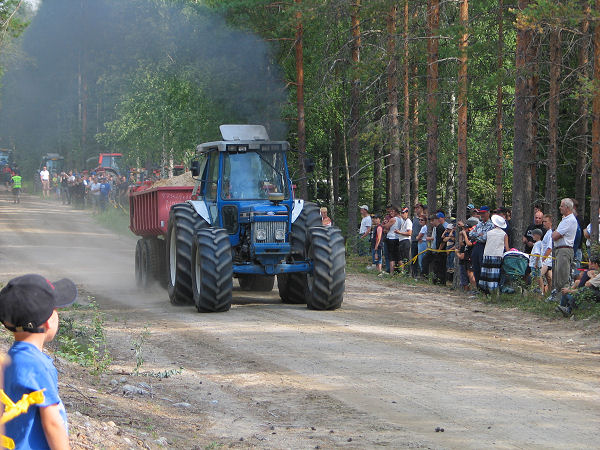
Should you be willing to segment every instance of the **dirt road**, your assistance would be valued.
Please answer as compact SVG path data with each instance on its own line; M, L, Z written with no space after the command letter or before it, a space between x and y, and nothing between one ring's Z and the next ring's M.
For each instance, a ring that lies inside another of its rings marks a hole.
M150 334L145 345L144 369L157 371L184 368L181 374L151 383L153 397L124 398L98 388L98 405L88 405L87 413L105 417L128 415L131 426L143 427L134 418L143 416L150 447L154 436L164 436L170 448L191 448L213 442L238 447L287 448L371 448L376 446L434 448L598 448L597 434L600 427L600 373L598 325L583 322L539 319L518 311L497 309L430 287L405 286L367 276L348 275L347 292L342 309L332 312L314 312L303 307L279 304L276 292L251 296L236 290L232 310L222 314L198 314L193 307L171 307L165 291L137 292L133 279L133 255L136 238L115 235L94 223L88 212L75 211L61 205L25 196L21 205L14 205L5 197L0 197L0 282L27 272L39 272L52 279L68 275L85 291L96 297L107 316L107 332L115 361L110 374L131 373L134 363L130 342L147 326ZM79 406L72 402L70 412Z

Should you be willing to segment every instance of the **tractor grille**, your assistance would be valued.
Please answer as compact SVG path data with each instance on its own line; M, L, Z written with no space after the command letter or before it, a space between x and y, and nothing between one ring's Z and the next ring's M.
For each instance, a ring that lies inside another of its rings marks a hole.
M254 222L252 225L252 235L255 243L281 243L285 242L285 238L287 222Z

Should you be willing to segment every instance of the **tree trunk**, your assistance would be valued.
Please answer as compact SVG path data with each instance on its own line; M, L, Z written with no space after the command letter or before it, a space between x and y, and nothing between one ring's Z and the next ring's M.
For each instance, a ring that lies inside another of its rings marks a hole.
M460 4L460 23L463 30L459 44L459 57L460 59L458 77L458 161L458 182L457 205L457 213L456 217L460 220L466 220L467 194L467 102L468 79L467 76L468 21L468 0L462 0Z
M575 185L575 197L579 204L580 211L586 211L585 205L588 169L588 134L589 130L588 123L589 117L588 106L589 108L587 95L580 95L577 101L579 121L578 128L577 155L576 162ZM580 30L582 35L578 54L578 64L581 69L581 75L584 80L588 80L589 74L588 66L589 64L589 23L590 7L588 2L584 0L582 6L584 13L584 18L581 23Z
M439 0L428 0L427 23L428 32L427 51L428 55L427 74L427 200L430 212L435 212L437 208L437 170L438 136L438 101L437 97L438 85L438 55L439 39L438 35L439 19Z
M546 198L540 194L538 175L538 136L539 112L538 104L539 88L539 42L540 36L533 35L531 43L528 49L528 68L530 66L528 79L530 106L530 113L528 140L528 150L529 148L528 162L530 170L530 189L524 193L525 203L527 207L528 222L531 219L534 205L540 203L539 198Z
M328 159L327 158L328 164L328 173L327 177L328 181L328 201L330 208L329 207L330 213L331 218L331 210L335 202L334 189L334 175L333 164L334 166L333 155L335 151L334 146L330 146L329 150Z
M306 170L304 164L305 160L306 142L305 116L304 99L304 82L303 59L303 35L302 14L299 8L296 15L297 22L296 29L295 54L296 72L297 104L298 134L298 173L299 175L298 192L300 198L307 199L308 195L307 188ZM294 0L300 9L302 0Z
M549 143L547 158L546 187L546 200L549 206L548 211L553 213L557 207L557 164L558 142L558 133L560 82L560 65L561 61L560 42L560 34L559 30L551 30L549 39L550 45L550 76L549 99L549 121L548 125Z
M336 221L336 212L340 194L339 184L340 178L340 153L342 153L342 141L339 124L335 123L333 132L334 136L333 155L332 154L333 164L332 174L333 178L333 201L331 204L331 210L330 212L332 221Z
M530 147L531 117L531 107L530 86L528 82L529 54L528 50L532 42L532 31L525 28L517 28L515 70L516 68L515 93L514 128L513 169L512 216L513 220L513 242L522 248L521 235L529 221L529 206L525 193L531 191L531 173L529 165ZM519 0L518 6L521 11L528 5L529 0Z
M446 176L445 181L445 188L442 192L442 203L441 201L442 208L448 216L452 215L456 193L456 177L457 161L452 157L443 172ZM456 95L454 91L451 93L450 104L450 141L452 142L457 137L455 120L456 116Z
M358 71L358 67L360 59L360 49L361 43L359 14L360 10L360 0L355 0L351 13L352 35L352 61L354 70L351 89L350 133L349 170L350 174L348 202L348 236L355 236L358 231L358 223L357 219L358 209L358 201L359 177L357 173L359 164L359 127L360 113L359 109L360 103L360 81Z
M411 191L413 198L412 203L413 205L419 202L419 149L418 142L419 134L418 136L419 120L419 101L418 90L419 86L418 79L418 68L417 64L413 64L413 85L412 108L413 115L412 124L412 131L411 129L413 147L412 154L412 187Z
M500 207L504 205L504 193L503 186L504 176L503 178L504 166L503 137L503 80L500 78L497 85L496 108L496 137L497 159L495 187L496 185L496 207ZM503 47L504 43L503 22L503 0L499 0L498 9L498 33L497 62L498 74L500 74L503 68Z
M592 154L591 187L590 216L592 242L598 242L598 211L600 203L600 87L600 48L600 25L597 20L594 26L594 80L596 88L594 92L592 111ZM600 15L600 0L595 0L595 13Z
M374 160L373 167L373 180L376 180L373 184L372 209L373 212L378 212L382 210L384 206L381 201L381 184L377 181L382 179L383 171L383 158L382 160L383 152L381 147L377 142L374 146L373 153Z
M409 84L409 48L408 44L409 22L409 9L408 0L404 0L404 31L403 35L404 43L403 89L404 101L403 139L404 143L404 188L403 192L404 204L408 207L411 203L411 175L410 128L410 107Z
M396 46L396 28L397 6L393 5L390 9L387 18L388 41L387 46L388 54L387 81L390 150L391 188L390 195L392 204L399 204L401 199L401 190L402 186L401 171L400 137L399 130L398 107L397 77Z

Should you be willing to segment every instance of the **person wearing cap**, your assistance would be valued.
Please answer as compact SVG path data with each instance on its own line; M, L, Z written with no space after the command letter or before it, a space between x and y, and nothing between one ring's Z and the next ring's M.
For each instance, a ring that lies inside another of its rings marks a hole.
M367 254L368 241L370 234L372 224L372 220L369 214L369 207L365 204L360 206L359 205L360 212L362 217L359 232L357 247L357 251L359 256L363 256Z
M52 448L69 449L67 417L65 409L58 392L58 375L51 358L43 353L44 345L53 340L58 330L59 322L57 308L68 306L76 300L77 292L75 284L66 278L52 283L40 275L30 274L12 279L0 292L0 320L9 331L13 332L15 341L8 352L9 362L4 368L4 392L14 401L20 400L23 395L42 390L45 398L41 404L32 405L29 410L6 423L4 434L15 441L15 448L37 449Z
M507 224L504 218L496 214L490 219L495 227L488 231L484 250L480 276L478 283L479 289L486 293L496 292L499 286L503 253L509 250L508 237L504 230Z
M484 249L487 239L487 233L494 228L494 225L490 219L490 208L487 206L482 206L478 211L480 217L480 221L476 226L469 234L469 238L474 244L472 251L471 258L473 273L478 286L481 272L481 267L483 260Z

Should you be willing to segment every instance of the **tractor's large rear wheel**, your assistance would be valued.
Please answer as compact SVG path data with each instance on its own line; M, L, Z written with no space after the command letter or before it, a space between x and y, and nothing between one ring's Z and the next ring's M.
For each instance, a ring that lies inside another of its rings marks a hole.
M340 230L336 228L315 227L310 230L310 238L308 255L313 264L313 273L308 275L308 290L307 305L309 309L320 310L333 310L339 308L342 304L345 287L345 249L344 240Z
M205 228L197 231L192 250L193 259L192 264L192 285L194 302L199 312L221 312L228 311L231 306L233 283L233 267L231 247L227 231L220 228Z
M239 283L241 289L245 291L268 292L272 291L274 286L275 276L263 275L238 275L238 279Z
M207 222L196 213L192 206L186 203L173 205L170 212L166 242L167 289L170 301L174 305L194 304L192 285L192 248L197 230L209 227Z
M305 202L303 209L300 215L291 227L290 240L292 251L291 259L294 261L302 261L306 260L308 247L309 235L309 229L321 225L321 217L319 209L314 203ZM296 304L306 304L308 293L308 281L306 273L277 274L277 280L279 293L283 303Z

